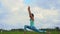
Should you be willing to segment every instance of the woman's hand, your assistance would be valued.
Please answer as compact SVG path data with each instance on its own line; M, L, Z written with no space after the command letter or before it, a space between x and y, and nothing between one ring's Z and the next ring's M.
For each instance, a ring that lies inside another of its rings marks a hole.
M28 6L28 11L30 11L30 6Z

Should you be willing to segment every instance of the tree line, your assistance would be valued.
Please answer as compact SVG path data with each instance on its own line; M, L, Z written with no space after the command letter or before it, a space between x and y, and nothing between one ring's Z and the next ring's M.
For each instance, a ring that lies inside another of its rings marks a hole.
M41 30L52 31L60 31L60 28L58 27L57 27L53 29L46 28L48 29L39 29ZM6 30L0 29L0 31L24 31L24 29L16 29Z

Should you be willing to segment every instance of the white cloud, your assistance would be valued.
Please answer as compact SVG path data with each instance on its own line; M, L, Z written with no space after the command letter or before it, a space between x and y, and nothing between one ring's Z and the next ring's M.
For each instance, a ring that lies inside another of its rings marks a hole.
M1 0L2 4L4 4L4 7L6 7L8 10L10 10L10 11L8 11L8 13L6 17L8 18L4 19L4 20L1 20L1 22L3 22L10 25L11 24L15 26L16 25L17 26L18 23L21 23L19 25L24 24L22 23L23 21L25 22L25 19L27 19L27 16L22 14L23 14L26 14L24 13L24 9L26 9L23 2L23 0ZM14 24L16 24L14 25ZM23 13L23 14L22 13ZM18 27L19 27L19 26Z
M57 10L52 9L54 10L48 9L44 9L39 7L35 7L31 9L33 13L34 12L36 15L36 17L43 18L45 18L47 16L58 16L58 14Z
M55 9L44 9L36 6L36 7L31 8L32 11L35 14L35 18L38 18L36 22L36 25L38 25L40 28L48 28L51 27L51 28L54 26L54 24L56 25L58 23L58 21L54 21L57 20L57 18L59 14L58 14L58 10L55 10ZM37 21L38 21L38 22ZM39 24L39 25L38 24ZM48 24L49 24L49 25ZM48 26L47 26L48 25Z

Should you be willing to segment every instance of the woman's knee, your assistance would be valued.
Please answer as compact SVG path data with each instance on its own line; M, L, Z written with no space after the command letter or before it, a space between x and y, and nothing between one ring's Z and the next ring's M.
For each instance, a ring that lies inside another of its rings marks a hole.
M23 26L26 28L28 28L28 25Z
M27 25L23 26L26 27L27 27Z

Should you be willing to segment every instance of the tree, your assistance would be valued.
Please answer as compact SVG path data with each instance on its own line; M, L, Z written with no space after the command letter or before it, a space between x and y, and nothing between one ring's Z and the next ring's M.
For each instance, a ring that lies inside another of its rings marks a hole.
M59 31L59 27L54 28L58 31Z

